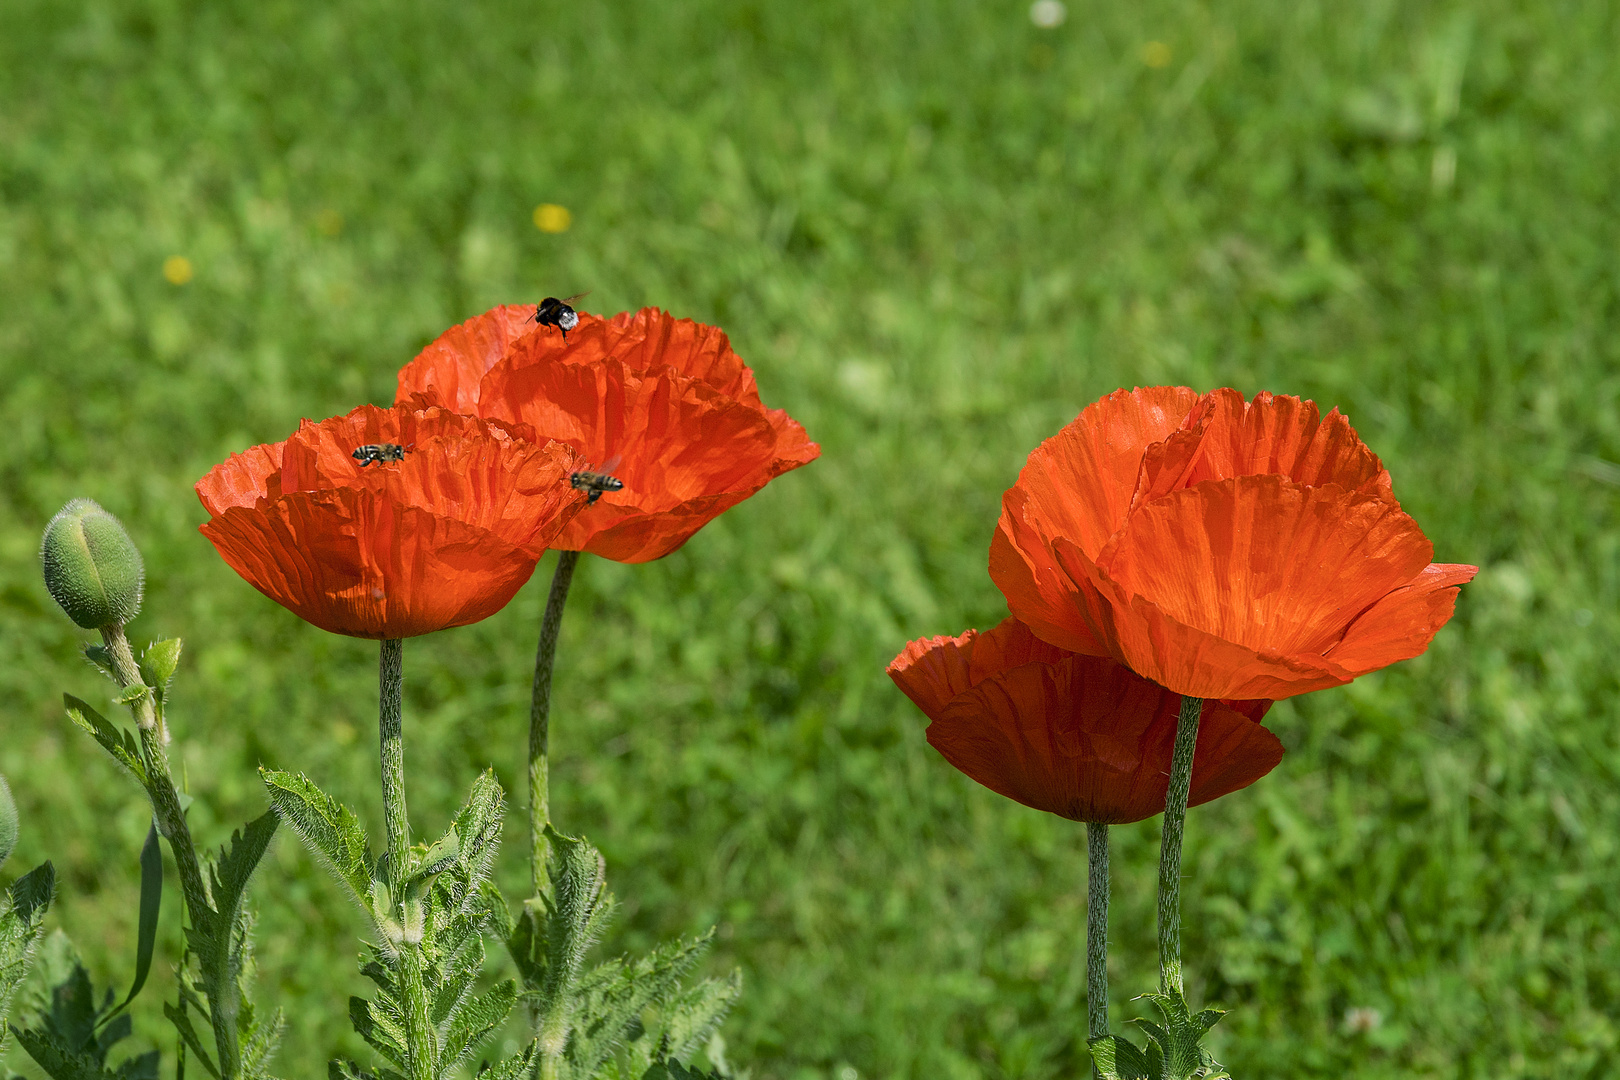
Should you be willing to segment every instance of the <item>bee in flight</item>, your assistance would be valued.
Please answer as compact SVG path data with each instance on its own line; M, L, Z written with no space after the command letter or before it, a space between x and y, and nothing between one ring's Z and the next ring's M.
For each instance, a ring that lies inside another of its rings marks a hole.
M402 462L409 447L393 444L369 444L356 447L351 456L359 463L359 467L363 468L373 463Z
M621 459L616 456L603 465L601 471L581 470L570 474L570 483L574 488L588 493L588 505L594 504L605 492L622 490L625 485L621 480L609 474L608 470L615 468Z
M571 304L586 296L589 292L579 294L560 300L554 297L546 297L539 304L533 319L539 326L556 326L562 334L563 340L566 344L566 333L576 327L579 321L579 316Z

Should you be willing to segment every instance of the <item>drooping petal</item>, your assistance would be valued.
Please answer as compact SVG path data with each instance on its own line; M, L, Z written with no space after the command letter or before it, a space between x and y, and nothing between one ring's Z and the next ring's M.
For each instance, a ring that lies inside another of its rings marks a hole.
M372 639L408 637L478 621L500 610L531 576L536 560L489 531L395 503L369 490L336 489L288 494L255 510L233 506L200 527L226 562L258 590L311 623L331 632Z
M1329 660L1357 676L1421 654L1438 631L1452 616L1460 586L1472 580L1479 570L1475 566L1459 564L1431 564L1410 583L1385 595L1351 623L1342 640L1327 651Z
M989 632L912 642L889 666L889 675L932 720L927 739L956 767L983 785L1025 804L1078 820L1121 822L1139 820L1163 810L1180 698L1106 658L1071 655L1044 643L1011 618ZM1205 801L1253 782L1281 758L1281 745L1256 722L1270 702L1233 702L1246 716L1214 700L1206 701L1194 767L1193 802Z

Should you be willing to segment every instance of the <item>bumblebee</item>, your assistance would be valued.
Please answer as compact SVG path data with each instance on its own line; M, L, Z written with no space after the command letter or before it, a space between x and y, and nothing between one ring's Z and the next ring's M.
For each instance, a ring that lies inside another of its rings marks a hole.
M533 320L540 326L556 326L562 334L563 340L566 344L566 333L578 326L579 316L571 304L589 294L582 293L563 299L548 296L539 303Z
M401 462L408 448L395 444L369 444L357 447L351 455L362 468L374 463Z

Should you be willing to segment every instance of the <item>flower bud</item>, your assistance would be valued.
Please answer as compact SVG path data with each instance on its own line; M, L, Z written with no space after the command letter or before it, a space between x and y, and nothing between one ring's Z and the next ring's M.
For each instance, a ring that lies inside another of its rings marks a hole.
M15 804L4 776L0 776L0 865L3 865L15 847L18 836L18 822Z
M139 552L118 519L87 498L71 500L46 526L41 551L45 583L52 596L75 623L88 630L127 623L140 611L145 570Z

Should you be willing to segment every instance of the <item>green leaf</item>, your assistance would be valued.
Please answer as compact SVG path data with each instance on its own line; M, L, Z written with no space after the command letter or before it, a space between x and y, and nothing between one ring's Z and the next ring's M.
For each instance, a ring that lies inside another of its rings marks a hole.
M130 705L142 699L150 692L150 688L144 685L132 685L122 689L120 693L115 697L119 704Z
M1160 1055L1157 1046L1150 1046L1146 1054L1124 1038L1113 1034L1090 1039L1089 1043L1095 1067L1103 1080L1160 1080Z
M719 1072L706 1072L686 1066L674 1059L660 1059L652 1064L642 1076L642 1080L725 1080Z
M370 899L372 858L363 828L353 812L323 792L303 775L260 769L274 812L283 820L350 890L354 898L375 918L387 917L388 912L373 912Z
M105 1065L110 1048L130 1035L133 1026L127 1013L107 1022L114 995L109 988L103 998L96 992L82 964L75 958L70 969L52 990L49 1008L41 1015L39 1025L26 1030L12 1029L19 1042L54 1080L156 1080L159 1056L156 1051L126 1059L115 1071Z
M103 1017L101 1022L105 1023L128 1006L144 986L150 971L153 956L162 896L163 868L157 821L154 817L140 855L141 887L138 920L137 951L134 979L127 996L117 1007Z
M52 864L47 862L13 883L0 907L0 1051L4 1050L6 1039L5 1022L12 999L25 978L43 929L44 915L54 895L55 875Z
M540 1056L539 1044L537 1039L527 1047L521 1054L492 1066L487 1064L476 1073L476 1080L524 1080L532 1074L539 1064Z
M116 672L110 651L102 644L86 644L83 648L83 654L87 660L99 668L105 674L116 682L117 678Z
M5 863L14 849L19 835L19 826L16 808L9 786L4 777L0 775L0 867Z
M1147 1034L1148 1046L1141 1051L1120 1036L1106 1036L1091 1041L1095 1061L1105 1080L1139 1080L1142 1076L1154 1080L1213 1080L1230 1076L1201 1043L1202 1038L1224 1014L1223 1010L1207 1009L1193 1017L1181 991L1172 990L1168 993L1150 992L1139 996L1154 1003L1164 1020L1163 1026L1143 1018L1135 1021Z
M510 979L501 982L459 1010L452 1020L445 1038L441 1068L448 1068L460 1062L502 1022L510 1012L517 999L517 985Z
M161 693L166 690L176 671L182 652L182 639L174 638L153 641L144 651L139 663L140 670L145 683Z
M352 996L349 1001L349 1013L353 1029L380 1054L390 1062L403 1068L408 1057L407 1037L402 1018L396 1011L386 1008L384 1001L374 1002Z
M192 1054L196 1056L210 1076L218 1080L220 1073L204 1046L188 1014L173 1004L164 1002L164 1015L170 1020Z
M91 734L104 749L128 769L144 787L147 782L147 776L138 745L133 735L114 725L88 704L71 695L64 694L64 703L70 719L77 725Z
M694 1052L710 1037L740 996L742 988L741 971L734 971L725 979L708 978L680 991L667 1003L655 1002L661 1014L654 1028L660 1042L667 1046L669 1055L684 1058Z
M597 966L581 982L574 1014L574 1030L566 1054L577 1075L592 1076L624 1041L647 1008L671 1005L677 998L680 979L709 946L713 932L694 939L670 941L631 963L619 958Z
M221 849L209 868L212 897L220 919L225 926L234 926L248 884L274 836L279 820L274 809L249 822L240 830L233 832L229 846Z

